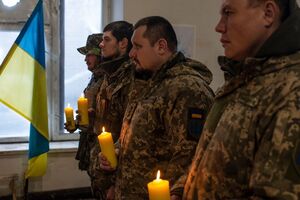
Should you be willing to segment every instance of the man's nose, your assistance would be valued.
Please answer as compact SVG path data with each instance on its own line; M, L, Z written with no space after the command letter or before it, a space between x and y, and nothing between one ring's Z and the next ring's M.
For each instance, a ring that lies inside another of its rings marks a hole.
M226 25L224 20L223 17L221 17L215 28L215 31L219 33L223 33L226 32Z
M103 48L104 45L103 42L104 41L100 42L99 47L102 48Z
M136 50L135 52L134 48L132 48L129 53L129 57L132 58L134 58L136 54Z

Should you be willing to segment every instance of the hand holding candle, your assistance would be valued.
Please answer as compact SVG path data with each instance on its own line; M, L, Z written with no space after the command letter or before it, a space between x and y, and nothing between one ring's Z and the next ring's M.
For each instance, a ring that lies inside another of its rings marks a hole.
M170 200L170 194L169 185L169 181L160 179L160 171L158 170L157 174L157 178L148 184L149 200Z
M78 102L78 112L80 116L79 125L87 125L89 124L88 109L88 99L84 97L83 93L80 98L79 97L77 104Z
M102 154L105 156L110 163L112 168L116 168L117 164L117 159L116 157L114 145L111 133L105 131L104 127L103 126L102 132L98 137L98 139L100 146Z
M73 114L74 112L72 106L71 108L69 103L68 106L64 109L65 113L66 121L67 124L67 128L70 130L74 130L76 129L75 125L74 114Z

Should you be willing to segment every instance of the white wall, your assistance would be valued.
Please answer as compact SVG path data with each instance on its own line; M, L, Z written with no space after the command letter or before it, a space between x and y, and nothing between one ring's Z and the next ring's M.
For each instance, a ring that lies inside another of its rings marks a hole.
M132 23L134 23L140 19L147 16L156 15L162 16L169 20L173 25L186 25L195 26L196 34L196 38L194 58L207 65L212 72L214 77L211 86L214 90L224 82L223 75L217 63L217 56L223 54L223 50L219 42L219 35L213 30L219 18L220 0L186 0L188 1L180 0L124 0L124 9L123 11L124 19ZM119 3L123 0L114 0Z
M62 150L51 150L48 154L48 167L46 175L42 177L32 178L29 179L29 192L36 192L57 190L75 188L85 187L89 187L90 183L88 175L85 171L80 171L77 166L78 162L74 159L76 150L74 149ZM18 178L16 183L16 187L18 196L23 196L24 178L24 173L27 167L27 151L21 151L19 152L0 152L0 196L8 195L11 193L9 187L9 181L1 179L2 177L17 174Z

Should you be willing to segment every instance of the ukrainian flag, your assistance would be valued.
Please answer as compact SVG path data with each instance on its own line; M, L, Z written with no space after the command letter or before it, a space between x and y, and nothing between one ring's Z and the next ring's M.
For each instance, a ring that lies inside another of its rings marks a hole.
M47 165L47 153L49 150L48 123L47 105L46 82L45 57L44 29L43 10L43 2L40 0L14 43L9 51L0 68L0 101L24 117L31 122L30 126L29 149L29 155L28 168L25 174L26 178L36 176L41 176L45 174Z

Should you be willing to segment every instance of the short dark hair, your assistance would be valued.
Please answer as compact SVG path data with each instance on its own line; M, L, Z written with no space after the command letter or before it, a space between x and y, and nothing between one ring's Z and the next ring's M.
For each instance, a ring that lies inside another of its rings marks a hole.
M177 38L174 30L170 22L164 18L159 16L151 16L140 19L134 26L134 30L142 26L146 26L146 30L143 35L146 39L147 38L152 46L160 39L162 38L166 40L168 44L168 48L173 52L177 50Z
M128 42L127 51L128 52L131 50L132 46L131 39L133 32L133 25L125 21L117 21L110 23L105 26L103 30L103 32L111 31L112 35L116 38L118 42L125 38L127 38Z
M280 17L281 22L282 22L288 17L290 13L289 8L289 0L273 0L278 6L280 10L281 14L281 19ZM251 7L252 6L258 5L266 1L268 0L248 0Z

